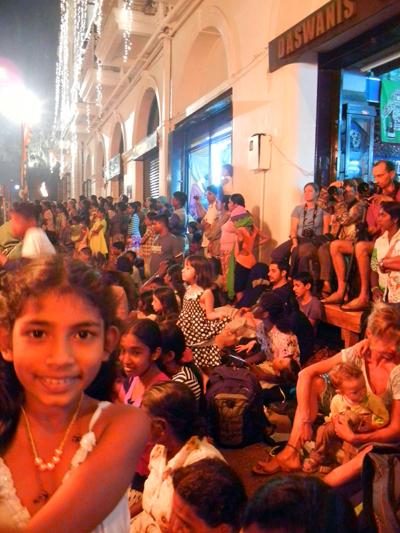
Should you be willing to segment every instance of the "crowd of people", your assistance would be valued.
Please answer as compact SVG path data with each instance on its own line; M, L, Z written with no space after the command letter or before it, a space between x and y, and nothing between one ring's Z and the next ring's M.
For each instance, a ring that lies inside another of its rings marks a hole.
M289 240L273 250L269 265L257 261L257 248L270 239L259 230L240 193L222 196L216 186L208 185L206 198L195 197L188 217L186 193L174 192L170 205L165 197L130 203L124 194L117 203L111 198L83 197L63 203L17 202L0 230L0 453L0 531L15 531L198 532L328 531L357 531L355 513L338 489L359 478L363 461L374 443L398 443L400 436L400 307L400 193L391 162L381 161L373 166L376 189L367 191L352 180L334 183L328 190L309 183L304 188L304 202L292 212ZM269 438L275 426L267 419L273 403L291 400L297 405L287 446L253 466L254 475L278 474L248 500L243 483L225 460L209 422L212 408L222 423L232 417L234 427L247 408L242 389L228 389L216 400L209 394L218 369L225 366L240 368L252 378L263 418L261 437ZM367 309L375 303L367 318L365 339L333 356L313 363L324 303L341 304L344 310ZM352 271L357 264L360 281L355 286ZM302 470L304 478L291 474Z

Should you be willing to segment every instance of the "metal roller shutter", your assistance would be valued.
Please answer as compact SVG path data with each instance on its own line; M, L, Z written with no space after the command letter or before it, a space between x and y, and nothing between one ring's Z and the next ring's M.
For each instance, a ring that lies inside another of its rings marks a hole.
M147 154L143 161L143 177L144 181L143 186L143 191L144 199L149 197L156 198L159 196L159 153L158 149L156 149Z

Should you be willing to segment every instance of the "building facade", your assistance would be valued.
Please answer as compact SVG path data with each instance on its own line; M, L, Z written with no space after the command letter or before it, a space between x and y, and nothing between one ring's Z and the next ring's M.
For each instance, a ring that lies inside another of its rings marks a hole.
M98 0L90 4L85 0L62 0L62 17L60 37L55 130L59 140L61 172L60 198L76 197L80 194L117 197L124 192L132 199L142 200L149 196L169 195L176 190L185 190L190 198L203 192L208 183L220 184L222 163L233 165L232 191L243 193L248 208L272 238L271 246L288 238L291 209L301 201L303 185L310 181L329 181L341 175L338 169L338 149L343 64L328 65L335 52L379 26L400 15L400 6L394 0L330 0L245 0ZM390 54L389 45L380 47L379 54Z

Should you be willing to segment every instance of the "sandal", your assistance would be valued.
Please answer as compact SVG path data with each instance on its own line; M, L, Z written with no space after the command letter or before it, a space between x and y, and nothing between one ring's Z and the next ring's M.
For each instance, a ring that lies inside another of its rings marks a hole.
M279 472L285 472L287 473L297 471L300 469L298 468L289 467L286 463L280 461L278 456L269 456L272 458L268 461L259 461L256 465L252 467L252 473L256 475L265 476L271 475L275 474ZM300 454L299 450L294 446L288 443L285 445L292 448L299 454Z

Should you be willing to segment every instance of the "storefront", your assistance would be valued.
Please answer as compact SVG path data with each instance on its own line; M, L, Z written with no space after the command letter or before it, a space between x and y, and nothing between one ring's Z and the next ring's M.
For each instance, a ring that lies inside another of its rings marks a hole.
M318 53L318 79L316 133L315 179L323 185L338 179L355 178L367 181L371 179L372 163L381 159L388 159L394 162L400 172L400 2L387 0L335 0L328 3L270 43L272 54L270 69L274 70L291 61L303 61Z
M319 56L319 73L320 83L318 95L321 110L328 98L332 101L329 122L330 130L324 133L330 136L330 156L328 164L324 164L321 140L317 138L317 152L320 156L319 174L324 182L336 179L355 178L370 180L373 162L383 159L394 161L398 174L400 170L400 52L393 51L400 46L400 13L395 20L391 19L384 23L350 41L340 48ZM317 114L317 127L322 134L324 128L323 123L326 119L323 112ZM324 87L324 77L331 79L330 90Z
M184 190L188 196L188 208L192 215L196 215L194 208L195 196L205 199L206 188L210 185L221 186L221 167L226 164L231 164L232 158L232 109L231 92L228 92L190 116L177 125L172 135L172 190Z
M106 188L107 192L107 195L111 196L117 199L123 192L123 178L122 153L116 155L109 160L108 165L106 172L106 178L107 184Z

